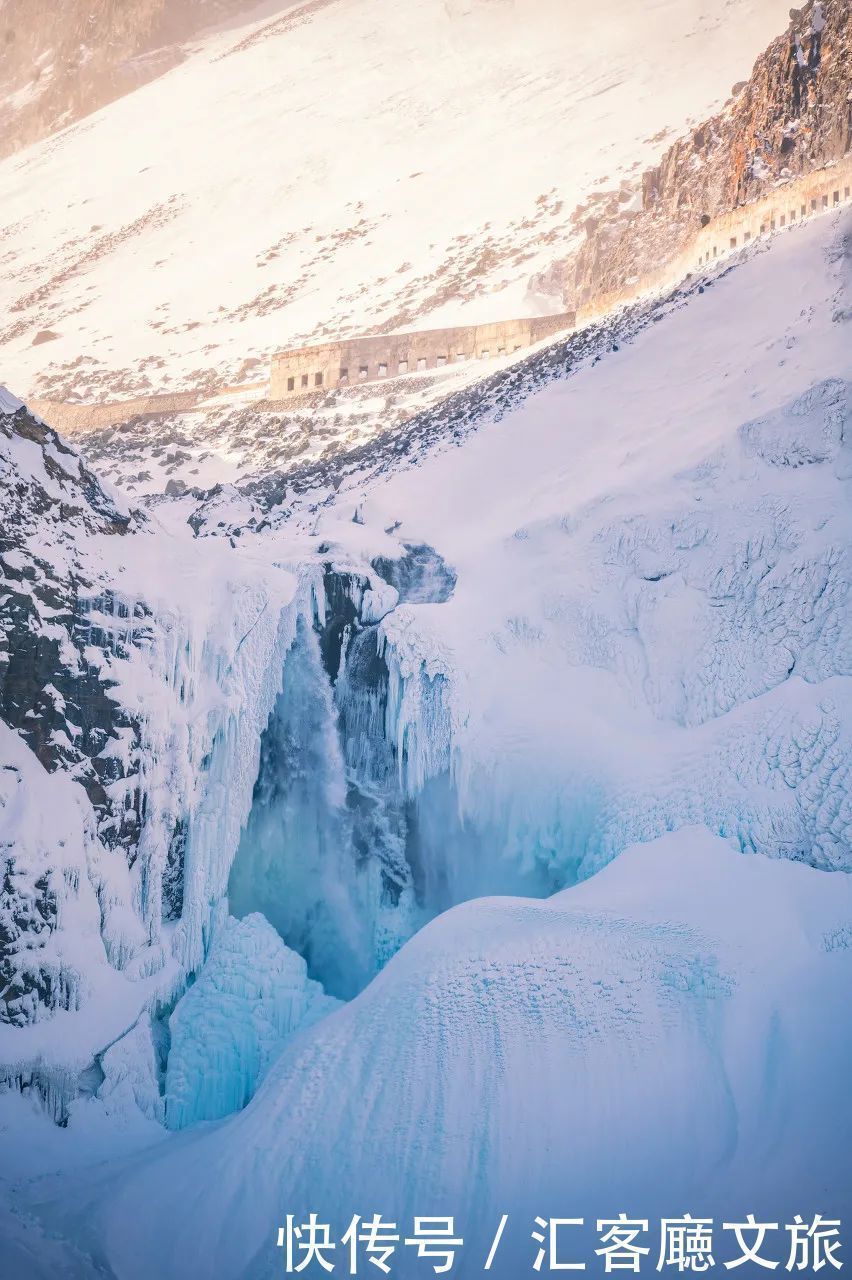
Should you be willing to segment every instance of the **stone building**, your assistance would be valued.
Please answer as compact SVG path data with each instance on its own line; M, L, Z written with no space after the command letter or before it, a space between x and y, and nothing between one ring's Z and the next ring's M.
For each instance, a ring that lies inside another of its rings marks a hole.
M272 357L270 399L281 400L294 396L435 369L459 361L492 358L511 354L574 327L575 313L567 312L555 315L495 322L474 326L458 327L388 335L370 335L278 353Z

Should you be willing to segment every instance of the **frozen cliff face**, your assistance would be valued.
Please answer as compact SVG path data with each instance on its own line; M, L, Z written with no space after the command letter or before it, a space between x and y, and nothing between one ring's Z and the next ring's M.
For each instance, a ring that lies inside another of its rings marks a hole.
M0 582L0 712L3 736L0 764L4 781L0 843L3 848L0 929L4 979L0 985L0 1020L22 1028L61 1010L75 1012L90 995L90 978L107 962L120 969L145 941L144 929L132 910L128 866L133 861L142 817L138 785L140 735L138 720L113 696L112 661L126 654L130 634L146 635L144 611L131 609L106 583L102 565L90 553L92 543L121 541L140 526L118 495L106 490L64 442L5 391L0 399ZM91 973L87 972L87 949L91 946ZM9 1039L12 1065L17 1056Z
M43 1216L82 1247L95 1248L121 1280L158 1276L274 1277L284 1264L275 1238L287 1212L300 1224L313 1211L338 1240L355 1214L380 1213L408 1236L413 1213L452 1213L463 1242L454 1269L465 1278L479 1275L502 1213L510 1217L493 1273L503 1280L530 1270L537 1250L531 1236L536 1215L585 1217L590 1233L577 1235L583 1257L600 1244L592 1230L596 1217L620 1211L657 1220L681 1203L726 1221L745 1202L774 1222L807 1206L838 1217L851 1172L845 1081L852 1066L852 1043L846 1008L852 961L852 879L786 863L742 857L704 830L686 830L624 853L600 875L547 901L484 899L448 912L405 946L363 996L290 1042L243 1113L226 1124L176 1138L111 1178L99 1172L33 1193ZM719 1230L717 1258L735 1255L735 1247ZM398 1269L411 1252L400 1242L394 1261Z
M257 771L260 734L278 690L297 610L289 611L297 580L279 565L254 559L242 564L224 539L195 544L188 528L175 534L127 509L120 496L98 482L77 453L5 391L0 402L0 687L2 806L0 817L0 1022L10 1027L0 1046L1 1078L37 1086L62 1120L79 1088L103 1088L112 1108L128 1098L157 1115L162 1060L158 1020L203 960L217 923L224 920L228 872ZM146 1069L128 1072L126 1036L147 1049Z
M59 1010L75 1014L91 994L92 975L142 943L143 933L130 908L128 872L120 852L107 850L98 839L92 812L82 788L61 771L49 775L18 736L0 721L0 993L0 1022L20 1029L43 1021ZM4 1030L0 1059L15 1048L16 1038Z

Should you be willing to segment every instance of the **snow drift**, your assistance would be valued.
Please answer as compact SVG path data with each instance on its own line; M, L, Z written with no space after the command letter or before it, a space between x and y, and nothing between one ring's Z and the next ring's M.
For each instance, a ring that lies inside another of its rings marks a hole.
M852 880L788 863L742 857L704 830L688 829L625 852L598 876L549 900L485 899L452 910L418 934L360 998L289 1042L249 1107L231 1123L161 1144L129 1171L47 1198L49 1215L123 1279L273 1276L283 1267L276 1229L289 1212L301 1223L312 1210L343 1233L353 1213L381 1215L404 1226L418 1213L452 1213L466 1241L457 1274L478 1276L501 1213L509 1213L510 1231L493 1273L509 1278L535 1257L530 1235L537 1214L586 1217L618 1212L664 1214L687 1207L706 1215L748 1205L773 1212L840 1211L851 1172L849 1108L837 1110L852 1063L852 1034L845 1008L852 968Z

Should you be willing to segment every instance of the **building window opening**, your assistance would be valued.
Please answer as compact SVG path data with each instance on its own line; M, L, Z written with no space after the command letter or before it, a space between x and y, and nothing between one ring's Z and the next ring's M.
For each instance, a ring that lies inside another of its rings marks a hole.
M839 189L833 193L833 201L835 205L840 204L840 194Z
M749 242L751 238L751 232L746 231L743 238L745 243Z
M381 377L387 376L388 368L387 363L379 363L378 368L378 376Z
M850 197L850 187L846 185L844 192L844 198L847 199Z
M498 350L498 356L504 356L506 351L505 347L499 347Z
M737 237L730 237L730 248L737 248Z
M447 355L438 355L436 363L438 367L442 367L446 365L447 361ZM418 360L418 368L422 367L425 368L426 364L425 359L422 363Z
M287 391L290 392L294 391L295 387L295 377L290 376L287 380Z
M480 358L484 359L488 359L490 354L489 349L483 349L480 354Z
M366 381L368 376L368 366L359 366L359 381Z
M780 215L780 225L781 227L785 227L786 223L786 216L787 215L784 214Z
M794 209L790 211L790 221L791 223L796 220L796 212Z
M814 197L811 201L811 208L813 212L817 209L817 201Z
M456 352L456 361L463 361L467 358L465 352Z
M349 377L348 367L341 367L339 375L339 382L343 384L348 383Z
M403 359L398 362L398 374L404 374L408 372L408 359Z
M322 372L317 372L314 376L314 385L317 387L321 387L323 384L323 376Z
M301 374L301 388L307 388L309 379L307 374Z
M828 195L824 195L822 198L822 207L827 209L829 202Z

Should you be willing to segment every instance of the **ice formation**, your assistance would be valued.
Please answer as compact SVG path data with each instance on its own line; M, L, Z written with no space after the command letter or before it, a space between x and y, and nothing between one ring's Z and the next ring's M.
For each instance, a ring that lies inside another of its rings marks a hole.
M320 985L308 979L305 959L286 947L264 917L256 913L238 921L230 918L218 932L198 980L181 1000L169 1021L170 1044L165 1083L165 1119L170 1128L179 1129L201 1120L218 1119L244 1107L282 1049L285 1039L299 1028L309 1026L338 1005L323 993Z

